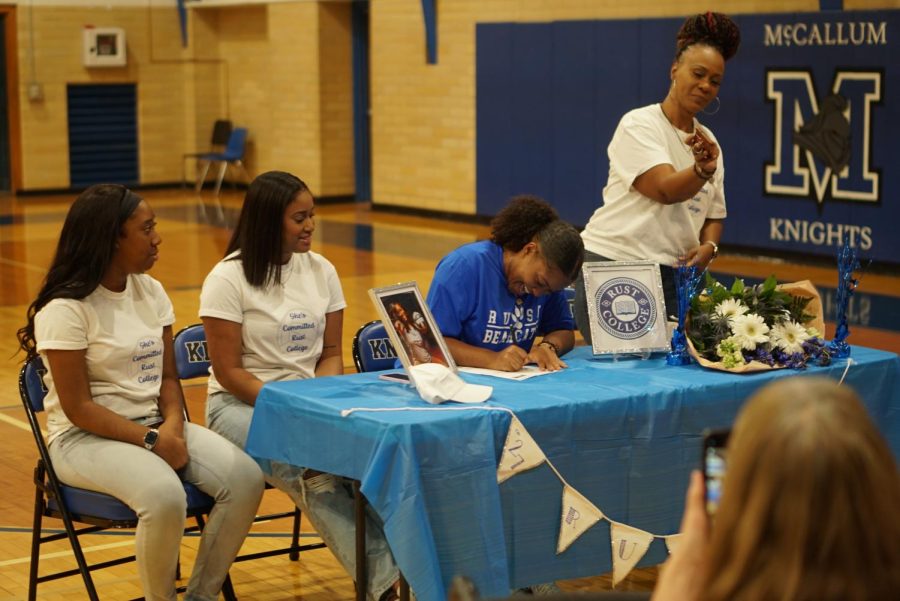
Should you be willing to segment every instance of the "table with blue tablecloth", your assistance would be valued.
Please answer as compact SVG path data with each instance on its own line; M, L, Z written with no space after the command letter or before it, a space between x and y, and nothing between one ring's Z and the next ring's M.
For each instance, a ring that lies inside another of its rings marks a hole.
M601 574L612 569L608 521L600 521L560 554L556 552L560 521L562 482L546 463L498 485L496 471L511 418L510 413L454 404L429 405L405 384L385 382L372 373L267 384L258 396L246 448L263 466L271 459L358 479L364 496L384 521L385 532L399 567L421 601L443 601L451 578L459 573L471 577L485 597L506 595L510 589L542 582ZM699 465L701 434L704 428L730 426L746 397L769 381L798 374L842 377L848 360L836 360L831 366L738 375L691 366L667 367L664 358L619 360L593 358L588 347L578 347L565 357L569 369L520 382L465 374L466 381L495 387L486 407L507 408L516 415L562 477L611 519L659 535L677 533L689 471ZM857 390L896 455L900 458L900 362L895 354L855 346L845 381ZM655 539L640 565L660 563L667 556L663 540ZM404 408L400 411L366 411Z

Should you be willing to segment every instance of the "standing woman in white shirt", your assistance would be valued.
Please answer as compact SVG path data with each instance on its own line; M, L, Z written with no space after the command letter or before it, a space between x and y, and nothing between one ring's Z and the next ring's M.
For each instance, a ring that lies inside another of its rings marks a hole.
M609 175L603 194L604 203L593 215L582 234L585 246L585 261L617 260L652 260L660 263L668 315L677 315L677 298L674 282L674 267L680 260L704 270L716 256L726 214L723 159L715 136L696 119L699 112L715 113L719 110L718 92L725 73L725 64L736 52L740 42L740 33L736 24L726 15L708 12L686 18L676 37L676 53L670 70L671 84L664 101L630 111L623 116L608 147ZM583 278L576 280L575 318L587 343L591 340Z
M44 379L48 389L45 401L50 455L58 476L66 484L114 496L132 508L139 517L135 538L137 566L146 599L175 601L176 569L186 513L186 498L182 478L216 499L203 535L185 600L215 601L229 569L251 525L263 491L263 476L258 466L240 449L206 428L184 421L184 401L174 362L172 326L175 319L172 305L160 283L145 273L157 260L160 241L153 212L145 201L122 186L106 184L90 187L74 201L64 222L56 253L37 299L29 306L27 323L17 334L28 360L40 353L48 370Z
M342 318L346 304L335 268L325 257L310 250L315 226L314 198L305 183L294 175L276 170L259 175L249 186L236 227L223 259L209 273L201 291L200 314L205 328L212 367L208 385L207 420L209 427L244 448L257 396L266 382L343 375L342 346ZM348 572L355 575L355 528L353 499L349 481L335 476L272 461L269 481L292 497ZM376 515L370 510L367 531L369 570L368 594L374 600L394 598L399 574Z

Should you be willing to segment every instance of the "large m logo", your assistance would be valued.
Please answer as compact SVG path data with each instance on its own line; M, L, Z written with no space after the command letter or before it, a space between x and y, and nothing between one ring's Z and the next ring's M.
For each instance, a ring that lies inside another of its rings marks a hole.
M881 102L883 73L879 71L859 71L839 70L835 72L830 97L820 101L816 94L811 72L807 70L772 70L767 72L766 98L774 104L775 121L773 162L765 166L765 193L813 198L820 204L827 198L876 203L880 196L880 171L872 167L872 104ZM842 155L844 160L834 160L834 154Z

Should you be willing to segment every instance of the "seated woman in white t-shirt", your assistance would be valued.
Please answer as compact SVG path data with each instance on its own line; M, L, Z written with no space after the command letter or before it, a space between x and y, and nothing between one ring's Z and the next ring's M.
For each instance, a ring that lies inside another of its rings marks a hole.
M50 455L59 479L69 485L112 495L131 507L139 517L135 543L138 570L145 598L175 600L176 569L186 513L186 498L182 481L190 482L216 500L205 529L184 599L210 601L216 599L229 569L252 523L263 491L263 475L254 461L234 445L207 429L184 420L184 400L174 361L172 325L175 320L173 306L159 282L144 273L157 262L160 240L153 212L145 201L122 186L105 184L90 187L75 200L66 217L54 258L39 294L28 310L27 324L17 333L28 360L40 353L48 370L44 380L48 390L45 400Z
M209 427L244 448L257 395L265 383L344 374L341 343L343 311L346 305L337 272L326 258L310 250L315 226L314 198L305 183L292 174L272 170L257 177L249 186L236 227L223 259L211 270L201 289L200 314L205 328L212 367L208 385L207 420ZM350 574L355 574L355 527L352 490L345 479L272 461L269 482L288 493L307 516L335 556ZM394 598L399 574L376 515L370 512L367 528L369 595L374 600Z
M716 256L726 214L723 159L716 139L708 128L701 126L696 115L713 103L718 111L717 97L725 72L725 62L736 53L741 35L736 24L726 15L708 12L686 18L676 37L676 54L670 69L671 84L666 97L660 102L630 111L622 117L608 146L609 170L607 183L603 190L603 206L596 210L582 233L585 249L585 261L613 260L618 261L651 260L660 264L667 316L678 315L673 266L682 261L703 270ZM580 273L575 285L576 294L574 310L577 325L589 345L591 337L583 279Z

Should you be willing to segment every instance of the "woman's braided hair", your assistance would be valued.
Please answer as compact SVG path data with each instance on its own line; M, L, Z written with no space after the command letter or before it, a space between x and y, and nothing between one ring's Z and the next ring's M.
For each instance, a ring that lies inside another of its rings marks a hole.
M725 62L735 55L740 44L740 30L733 20L726 15L719 13L708 12L687 17L676 36L676 61L686 49L696 44L703 44L719 50Z

